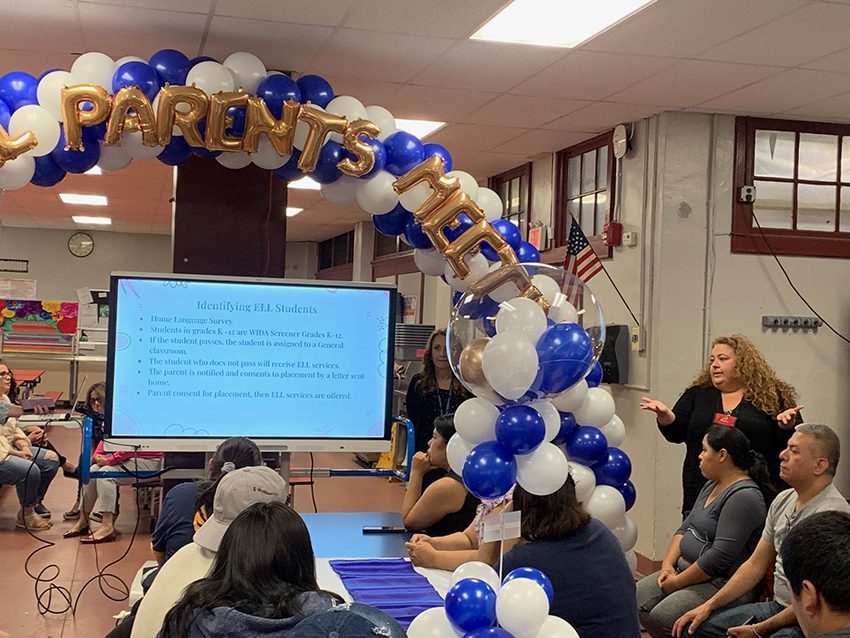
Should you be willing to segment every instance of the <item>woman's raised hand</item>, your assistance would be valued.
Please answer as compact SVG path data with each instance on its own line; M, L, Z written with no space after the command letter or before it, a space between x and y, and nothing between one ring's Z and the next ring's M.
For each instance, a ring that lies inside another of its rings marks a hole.
M667 425L671 423L675 420L675 415L670 408L660 401L645 396L640 398L640 408L649 411L654 412L660 425Z
M777 415L777 420L782 428L790 429L796 422L797 414L804 408L803 404L798 406L795 406L784 411Z

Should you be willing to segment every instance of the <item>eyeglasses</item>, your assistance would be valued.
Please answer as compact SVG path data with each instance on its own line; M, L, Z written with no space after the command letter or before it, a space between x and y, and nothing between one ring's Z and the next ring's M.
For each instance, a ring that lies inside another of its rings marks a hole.
M0 378L7 378L12 379L13 375L11 371L0 371Z

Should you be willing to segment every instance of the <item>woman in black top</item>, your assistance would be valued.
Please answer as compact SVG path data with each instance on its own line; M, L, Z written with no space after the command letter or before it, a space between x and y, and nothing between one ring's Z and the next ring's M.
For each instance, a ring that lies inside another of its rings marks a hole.
M423 371L413 377L408 388L406 398L406 409L408 417L414 425L415 435L415 448L417 452L426 452L434 427L434 420L438 417L454 413L459 405L472 396L453 374L449 363L446 345L446 330L436 330L429 338L423 358Z
M708 364L671 409L662 402L643 396L639 407L656 413L660 432L670 442L686 444L686 454L683 467L683 517L689 513L705 481L699 469L699 457L703 437L711 425L724 425L738 427L751 441L753 450L762 454L766 460L772 481L779 491L788 487L779 477L779 453L784 450L796 424L803 421L799 413L803 406L796 406L796 389L778 378L763 356L747 338L741 335L715 338Z

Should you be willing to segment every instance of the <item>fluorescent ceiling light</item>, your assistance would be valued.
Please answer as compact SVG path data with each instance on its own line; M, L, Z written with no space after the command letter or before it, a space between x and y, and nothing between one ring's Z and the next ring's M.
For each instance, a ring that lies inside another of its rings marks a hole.
M94 167L83 173L86 175L92 175L97 176L102 175L102 170L99 166L95 165Z
M297 189L310 190L321 190L321 185L313 179L307 176L299 179L291 182L288 185L289 188Z
M411 119L402 119L396 118L395 120L398 130L403 130L415 136L420 139L422 139L434 132L445 126L445 122L423 120Z
M593 3L559 0L514 0L472 35L471 39L556 47L576 47L651 4L655 0L597 0Z
M112 220L108 217L78 216L72 216L72 220L77 224L100 225L112 225Z
M60 193L59 197L62 202L68 204L104 206L108 205L108 200L106 196L98 195L86 195L80 194Z
M304 210L302 209L304 208L291 207L287 207L286 212L286 216L289 217L293 217L297 215Z

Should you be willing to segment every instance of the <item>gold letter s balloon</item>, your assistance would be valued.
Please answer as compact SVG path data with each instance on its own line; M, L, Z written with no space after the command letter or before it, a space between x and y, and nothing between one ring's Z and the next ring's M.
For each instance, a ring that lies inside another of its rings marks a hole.
M373 139L379 135L380 131L377 125L368 120L358 119L348 124L343 137L343 145L345 149L355 155L355 160L347 157L336 165L342 173L356 177L364 175L370 172L375 165L374 149L369 143L361 139L361 134Z

